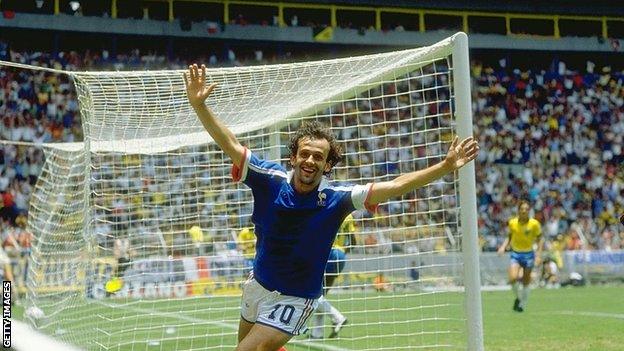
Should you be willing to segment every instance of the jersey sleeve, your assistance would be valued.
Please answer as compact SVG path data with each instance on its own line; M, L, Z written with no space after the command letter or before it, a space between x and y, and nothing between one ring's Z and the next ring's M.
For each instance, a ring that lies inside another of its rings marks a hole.
M375 212L379 204L370 204L369 200L373 190L373 183L369 183L365 185L356 185L352 187L351 194L351 200L353 207L357 210L361 210L365 209L371 213Z
M276 178L280 179L287 178L287 174L284 168L277 163L260 159L246 148L245 151L244 156L239 165L233 165L232 170L232 179L236 182L242 182L247 185L252 189L256 186L260 186Z

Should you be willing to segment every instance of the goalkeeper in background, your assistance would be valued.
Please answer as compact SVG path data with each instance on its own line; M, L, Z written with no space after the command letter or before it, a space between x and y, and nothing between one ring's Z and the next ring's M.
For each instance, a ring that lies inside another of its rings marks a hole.
M311 338L320 339L324 337L324 314L329 312L332 322L332 331L329 337L333 338L337 337L338 333L347 322L347 318L342 313L329 303L325 296L337 278L344 268L346 261L346 255L352 246L356 245L356 241L354 233L356 229L353 216L350 214L343 222L341 226L331 249L325 272L325 282L323 291L323 295L319 298L317 312L314 317L314 325L311 329Z
M518 215L510 219L508 223L508 236L498 250L499 255L503 254L509 245L511 246L510 263L508 271L509 281L515 296L513 310L519 312L523 312L527 304L531 280L531 273L534 266L540 264L543 247L543 242L541 230L541 225L538 220L529 217L530 209L530 204L526 201L521 201L518 207ZM534 251L533 246L537 241L537 256ZM519 280L522 280L522 290L519 289ZM522 277L519 276L522 267Z
M393 180L362 185L336 186L329 183L325 177L342 158L342 150L330 131L317 122L304 123L292 138L289 146L291 171L276 163L260 159L240 143L235 136L213 113L204 103L217 84L206 85L206 66L191 65L184 77L189 102L205 129L233 163L232 175L234 180L242 182L252 190L254 201L252 219L257 240L253 271L243 286L237 351L271 351L280 350L294 336L304 331L307 321L317 307L319 298L322 294L324 273L332 244L340 225L347 216L356 209L375 210L376 205L414 190L455 171L477 157L479 145L472 137L461 141L455 136L444 160L425 169L399 176Z

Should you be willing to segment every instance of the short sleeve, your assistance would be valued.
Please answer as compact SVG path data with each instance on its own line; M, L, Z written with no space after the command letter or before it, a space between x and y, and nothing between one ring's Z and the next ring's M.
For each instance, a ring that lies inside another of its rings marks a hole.
M351 194L351 200L353 205L355 209L360 210L365 209L373 214L376 210L379 204L370 204L369 200L373 190L373 183L369 183L365 185L356 185L352 187Z
M260 159L246 148L245 150L244 156L239 165L233 165L231 174L234 181L243 183L251 187L256 184L276 178L280 180L287 179L287 174L285 169L280 165L274 162Z
M248 170L248 167L251 156L251 153L246 147L244 151L244 156L241 161L239 165L233 164L231 172L232 179L236 182L243 182L246 178Z

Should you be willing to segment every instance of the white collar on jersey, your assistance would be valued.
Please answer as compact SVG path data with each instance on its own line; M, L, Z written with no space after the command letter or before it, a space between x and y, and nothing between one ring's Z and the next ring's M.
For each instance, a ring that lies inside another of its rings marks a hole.
M328 180L326 176L322 176L322 178L317 191L321 191L328 187L330 185ZM287 171L288 183L291 183L292 179L292 178L294 175L294 170Z

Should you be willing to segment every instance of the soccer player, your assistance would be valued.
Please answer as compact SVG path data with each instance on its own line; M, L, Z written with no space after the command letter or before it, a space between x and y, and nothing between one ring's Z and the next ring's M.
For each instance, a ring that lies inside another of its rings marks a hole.
M344 268L346 261L346 256L351 246L355 245L356 241L354 233L356 230L353 216L351 214L346 217L341 226L332 247L326 267L325 272L325 282L323 290L323 295L319 298L317 312L314 317L314 327L310 328L311 337L315 339L319 339L324 337L323 326L324 313L329 313L333 324L332 331L329 337L333 338L337 337L338 333L347 322L347 318L324 297L333 285L335 280Z
M510 219L508 223L508 236L497 252L501 255L506 251L508 246L511 246L510 265L508 271L509 282L515 295L513 310L519 312L523 312L526 307L529 293L529 286L531 282L531 273L535 264L539 265L543 247L543 241L541 233L541 224L535 219L529 217L530 205L527 201L521 201L518 207L518 216ZM532 246L537 242L537 257ZM519 289L519 279L522 280L522 290ZM519 277L522 270L522 276Z
M277 163L260 159L240 143L235 136L213 113L204 103L217 84L206 85L206 66L191 65L184 76L188 99L204 127L223 151L233 162L232 176L235 181L240 181L250 187L254 198L253 220L257 241L253 272L243 286L237 351L257 350L274 351L279 349L295 335L299 335L318 304L318 299L322 294L323 277L330 250L339 227L348 214L357 209L374 210L377 204L412 191L462 167L477 156L479 148L473 137L462 140L454 139L444 160L425 169L402 175L390 181L348 186L333 186L324 178L342 158L341 150L333 135L318 122L304 123L290 141L290 172Z

